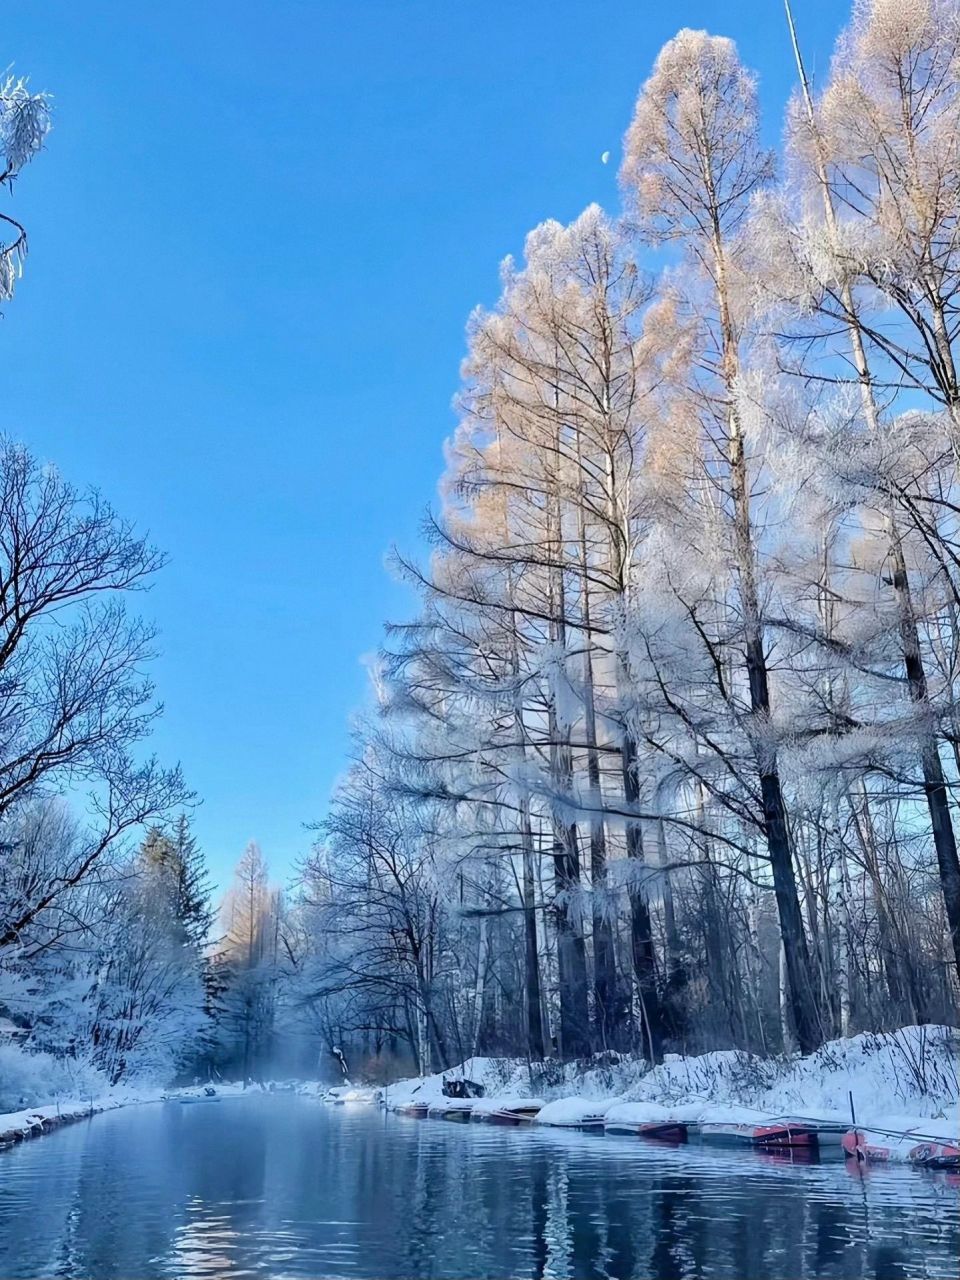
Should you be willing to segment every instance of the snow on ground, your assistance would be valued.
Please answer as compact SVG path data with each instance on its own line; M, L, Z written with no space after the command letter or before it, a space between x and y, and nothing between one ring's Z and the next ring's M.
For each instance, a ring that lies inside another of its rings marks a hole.
M307 1086L297 1087L296 1092L318 1097L324 1101L339 1103L358 1103L373 1104L377 1099L378 1091L375 1087L357 1086L348 1084L330 1087L318 1082L315 1087Z
M537 1123L558 1127L577 1127L592 1119L603 1116L607 1111L610 1104L607 1100L595 1100L589 1097L578 1097L574 1096L556 1099L548 1102L536 1117Z
M958 1055L960 1031L942 1026L907 1027L893 1033L863 1035L828 1042L810 1057L762 1060L732 1050L690 1058L671 1057L632 1086L626 1095L629 1100L671 1102L709 1101L757 1109L769 1115L849 1120L851 1095L860 1124L895 1111L919 1119L956 1114L958 1102Z
M294 1091L332 1103L369 1103L379 1097L389 1108L420 1102L430 1105L451 1104L442 1091L443 1080L466 1079L484 1086L476 1109L485 1112L534 1101L545 1103L537 1121L562 1127L581 1124L588 1117L606 1116L636 1123L669 1119L698 1123L755 1123L789 1117L849 1122L851 1094L859 1129L902 1133L911 1130L925 1137L956 1141L960 1132L958 1073L959 1030L930 1025L830 1041L810 1057L763 1059L733 1050L690 1056L670 1055L650 1072L642 1060L608 1056L599 1064L547 1064L538 1069L519 1059L472 1058L445 1073L400 1081L381 1090L349 1084L331 1087L317 1082L278 1082L245 1090L238 1084L216 1084L217 1098L267 1090ZM53 1099L0 1114L0 1142L52 1127L66 1119L132 1104L168 1099L189 1102L206 1098L202 1087L174 1090L131 1086L99 1091L59 1090Z
M170 1090L154 1087L119 1086L96 1096L80 1097L63 1096L51 1102L0 1114L0 1145L38 1134L70 1121L126 1106L163 1101L176 1101L182 1103L206 1101L240 1095L243 1091L239 1084L216 1084L214 1099L209 1098L201 1087L188 1087Z
M384 1088L381 1092L382 1099L390 1108L407 1105L415 1102L433 1105L444 1100L442 1089L443 1081L464 1079L483 1085L485 1097L497 1095L529 1098L534 1091L532 1074L524 1060L475 1057L446 1072L424 1077L401 1080Z
M910 1136L912 1145L921 1137L949 1143L956 1142L958 1135L958 1125L956 1116L936 1119L926 1118L918 1122L917 1118L901 1114L874 1117L869 1127L858 1124L857 1128L867 1133L890 1134L904 1134Z
M546 1101L541 1098L533 1097L528 1093L511 1092L499 1094L495 1093L486 1095L482 1098L476 1100L472 1110L476 1114L490 1114L496 1111L502 1111L517 1108L536 1106L542 1108Z
M883 1129L914 1129L929 1136L956 1137L960 1128L958 1112L958 1058L960 1030L942 1026L907 1027L892 1033L868 1033L829 1042L810 1057L763 1059L733 1049L694 1056L668 1055L663 1063L648 1072L642 1059L608 1059L604 1064L550 1064L539 1072L521 1060L473 1058L447 1072L398 1082L380 1093L386 1106L441 1102L443 1079L468 1079L485 1086L479 1109L490 1110L518 1097L542 1096L548 1100L537 1121L559 1127L580 1124L587 1115L606 1115L616 1105L622 1118L721 1123L760 1123L766 1119L801 1118L849 1122L851 1094L859 1126Z

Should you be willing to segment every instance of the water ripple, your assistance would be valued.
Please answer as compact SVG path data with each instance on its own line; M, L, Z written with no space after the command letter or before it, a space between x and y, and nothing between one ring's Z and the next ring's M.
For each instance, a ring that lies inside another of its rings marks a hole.
M147 1106L108 1114L0 1155L0 1276L165 1280L329 1277L392 1278L602 1277L606 1280L742 1280L813 1277L842 1280L955 1280L960 1228L956 1179L893 1167L865 1177L840 1162L801 1166L748 1154L661 1147L625 1138L411 1120L361 1108L328 1109L307 1099L252 1097L230 1108Z

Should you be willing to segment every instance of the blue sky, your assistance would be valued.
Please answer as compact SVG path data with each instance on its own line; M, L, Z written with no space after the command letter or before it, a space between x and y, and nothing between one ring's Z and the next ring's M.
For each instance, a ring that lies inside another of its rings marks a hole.
M377 649L383 618L403 616L410 600L383 567L391 543L415 549L423 512L435 495L469 310L496 297L498 264L546 216L568 221L593 200L615 209L619 148L636 93L660 46L682 24L730 34L761 78L766 128L775 141L793 78L780 0L589 0L164 0L163 5L31 0L4 13L4 61L56 96L56 131L16 189L13 212L29 227L31 254L20 290L0 323L4 429L148 528L171 560L142 606L163 631L155 676L167 711L154 743L163 758L178 759L204 802L194 821L217 881L225 883L248 838L256 837L279 879L310 843L302 824L320 817L349 750L349 717L366 697L362 656ZM848 5L835 0L796 0L810 67L824 70Z

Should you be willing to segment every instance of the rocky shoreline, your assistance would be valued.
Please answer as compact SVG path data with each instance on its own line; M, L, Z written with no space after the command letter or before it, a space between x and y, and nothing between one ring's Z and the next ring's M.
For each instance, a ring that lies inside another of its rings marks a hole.
M50 1108L42 1108L18 1114L17 1122L13 1126L9 1126L9 1117L4 1118L5 1127L0 1133L0 1151L22 1142L41 1136L58 1128L90 1118L105 1109L91 1104L80 1110L56 1110L50 1115Z

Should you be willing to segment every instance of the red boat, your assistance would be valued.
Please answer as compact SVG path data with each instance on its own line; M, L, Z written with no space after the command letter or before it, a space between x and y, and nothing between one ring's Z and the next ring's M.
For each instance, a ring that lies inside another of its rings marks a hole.
M844 1153L860 1162L883 1163L902 1160L912 1165L930 1169L954 1171L960 1170L960 1142L945 1141L934 1138L924 1138L922 1134L906 1132L902 1133L858 1129L852 1129L844 1135L842 1142Z
M795 1120L783 1120L759 1124L749 1124L705 1122L699 1125L701 1141L726 1145L746 1145L768 1150L775 1148L804 1148L817 1149L823 1143L834 1144L841 1139L843 1131L841 1126Z
M754 1132L754 1143L759 1146L768 1147L818 1147L818 1137L815 1129L802 1124L793 1124L789 1122L755 1127Z
M685 1122L670 1120L645 1122L622 1119L613 1119L604 1124L605 1132L612 1135L624 1135L637 1136L645 1139L673 1143L685 1143L688 1138L688 1127Z
M683 1122L673 1122L646 1123L639 1125L637 1131L641 1138L675 1144L687 1143L688 1137L688 1125Z
M911 1149L908 1154L907 1158L910 1163L928 1168L955 1171L960 1170L960 1146L947 1142L924 1141Z
M687 1121L678 1119L665 1108L653 1108L649 1106L634 1107L630 1104L613 1108L604 1121L604 1129L607 1134L637 1136L645 1139L673 1144L687 1143L689 1128ZM658 1109L662 1114L656 1116Z

